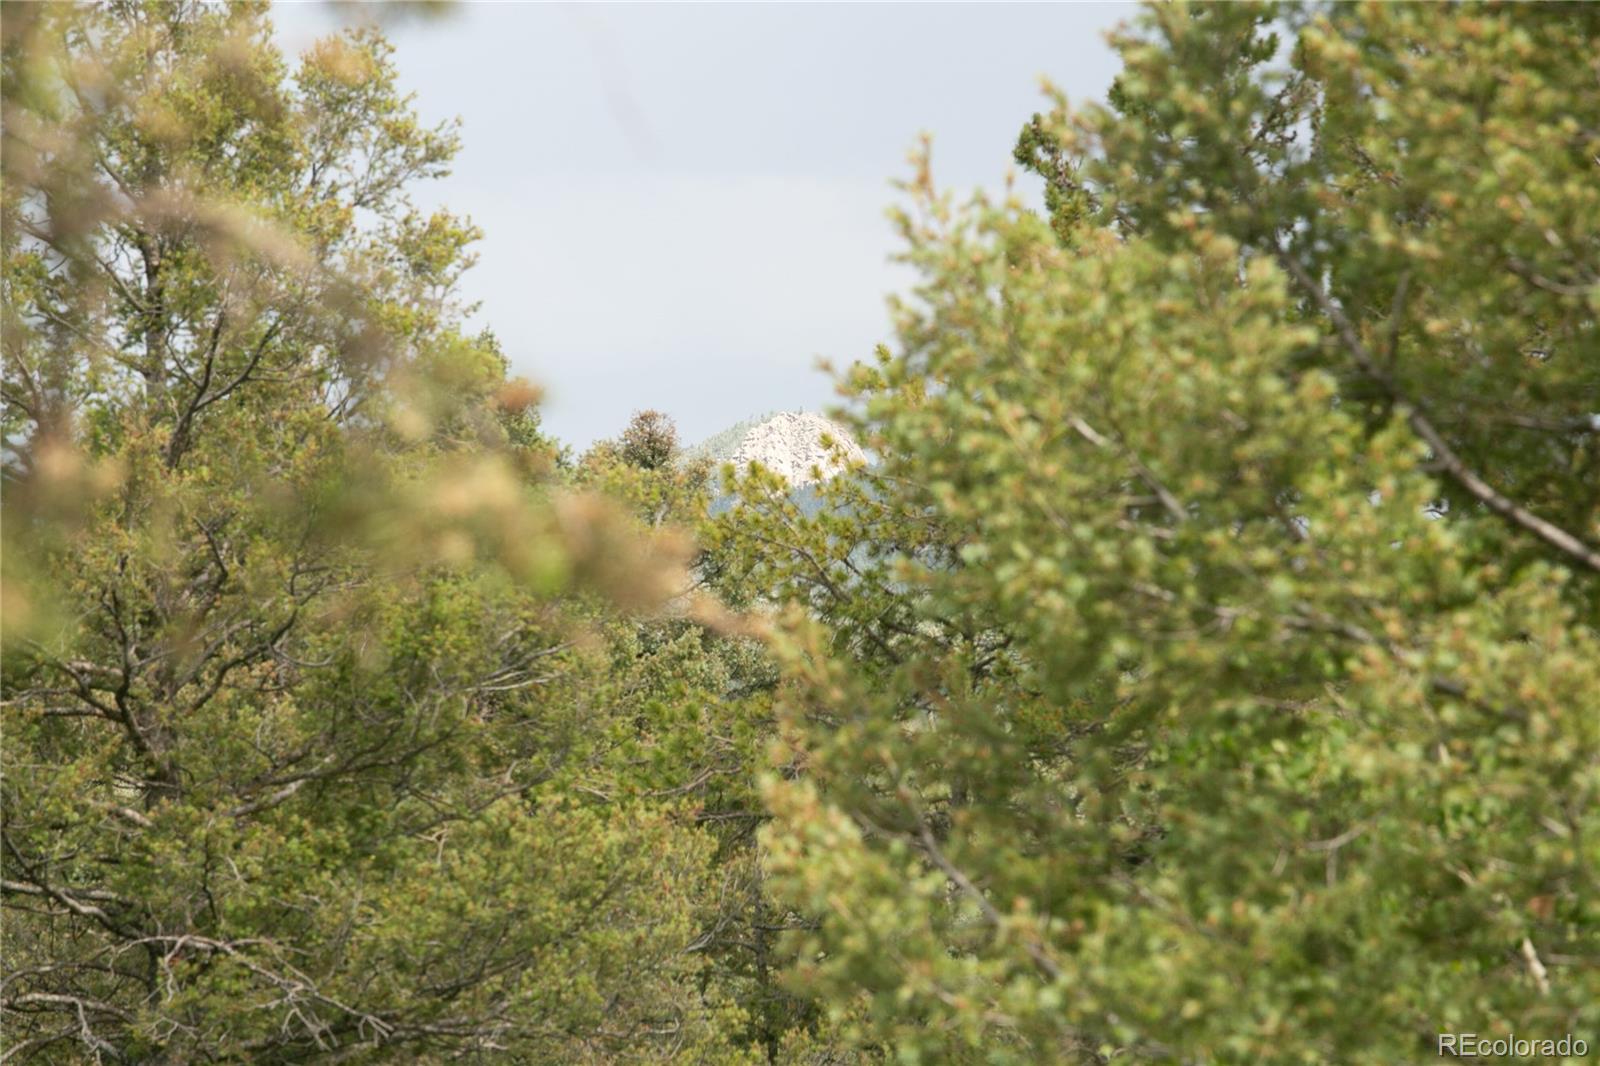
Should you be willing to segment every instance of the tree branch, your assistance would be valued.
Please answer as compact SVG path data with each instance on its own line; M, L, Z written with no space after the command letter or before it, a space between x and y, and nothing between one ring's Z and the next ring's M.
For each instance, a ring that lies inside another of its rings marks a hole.
M1380 365L1360 339L1348 317L1296 258L1280 251L1276 258L1333 324L1345 348L1363 372L1381 385L1390 395L1412 429L1433 451L1437 467L1491 511L1529 532L1549 546L1591 570L1600 572L1600 552L1571 533L1530 512L1500 492L1467 466L1416 403L1408 399L1392 376Z

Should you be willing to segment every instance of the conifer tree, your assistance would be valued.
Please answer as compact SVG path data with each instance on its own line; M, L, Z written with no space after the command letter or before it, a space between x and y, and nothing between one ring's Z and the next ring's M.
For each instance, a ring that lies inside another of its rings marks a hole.
M418 123L376 30L325 39L291 65L273 47L264 4L146 3L20 7L6 12L4 65L5 563L3 874L5 1056L34 1061L428 1061L496 1055L524 1062L741 1061L726 1036L740 1016L691 948L714 884L711 836L658 802L598 803L582 791L613 729L575 597L607 590L642 608L682 585L681 560L616 508L548 483L561 455L539 431L529 386L505 382L505 360L491 335L467 333L456 287L476 232L463 219L413 209L408 190L449 166L455 131Z
M1017 151L1049 180L1048 218L1010 201L955 208L920 167L901 223L920 284L898 311L897 347L848 375L859 433L881 464L823 488L829 507L808 519L767 475L749 475L712 540L730 597L789 605L779 706L786 736L765 795L775 819L763 835L779 898L818 924L795 944L794 986L826 1003L855 1048L910 1062L1403 1062L1435 1057L1441 1031L1524 1036L1600 1033L1600 519L1596 457L1600 201L1595 13L1579 7L1180 5L1153 9L1115 39L1124 61L1109 108L1065 105L1029 124Z

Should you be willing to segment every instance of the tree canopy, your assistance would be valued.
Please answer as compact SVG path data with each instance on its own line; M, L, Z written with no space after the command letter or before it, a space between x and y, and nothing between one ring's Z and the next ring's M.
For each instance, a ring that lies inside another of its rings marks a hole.
M847 1017L850 1040L903 1061L1408 1061L1436 1055L1438 1032L1590 1034L1600 1021L1596 824L1600 782L1600 520L1596 492L1600 197L1593 10L1459 6L1287 8L1223 5L1155 8L1115 40L1125 62L1106 107L1058 105L1024 127L1017 158L1048 180L1047 214L981 199L958 209L921 168L900 221L920 284L899 310L897 348L847 376L858 431L882 464L827 489L834 506L808 521L757 475L716 533L741 593L805 607L779 642L790 682L780 701L785 771L767 779L769 865L782 900L822 920L797 946L796 982Z
M872 459L801 493L761 467L713 470L654 409L578 455L543 429L538 397L459 294L478 232L468 219L414 208L411 191L449 168L457 130L421 124L377 29L339 33L290 62L273 45L265 5L152 2L8 8L3 32L4 602L0 1057L42 1062L421 1061L780 1063L1402 1062L1438 1056L1438 1033L1600 1039L1600 57L1600 18L1587 6L1175 5L1149 8L1115 36L1123 67L1105 105L1052 100L1020 130L1015 160L1044 180L1043 204L942 192L921 153L895 216L917 284L895 307L894 343L841 374L842 418Z
M396 86L388 45L367 29L322 41L291 69L272 46L263 5L149 4L19 9L6 22L6 599L4 845L6 1054L51 1061L429 1060L496 1053L549 1063L738 1058L721 1019L739 1012L693 950L714 882L713 837L662 801L589 799L599 777L648 784L612 751L643 704L588 633L588 597L649 609L681 583L681 553L612 506L557 490L556 458L490 334L465 334L456 285L476 232L464 220L412 208L410 186L444 172L457 143L450 127L424 128Z

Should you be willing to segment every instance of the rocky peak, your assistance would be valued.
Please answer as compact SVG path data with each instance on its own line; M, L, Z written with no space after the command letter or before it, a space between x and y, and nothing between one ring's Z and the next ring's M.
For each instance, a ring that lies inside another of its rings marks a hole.
M752 462L758 462L765 468L786 478L791 485L804 485L814 481L813 468L820 469L824 478L830 477L851 463L865 460L865 454L843 427L821 415L808 412L786 412L771 416L743 430L725 458L741 469ZM826 435L839 446L831 449L824 446L822 440Z

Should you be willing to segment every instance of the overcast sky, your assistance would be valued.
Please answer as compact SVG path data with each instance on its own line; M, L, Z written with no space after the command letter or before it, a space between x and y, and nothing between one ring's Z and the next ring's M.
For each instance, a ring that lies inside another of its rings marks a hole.
M469 216L487 233L465 287L520 372L548 388L547 425L576 446L617 432L633 410L653 406L672 414L691 443L755 413L830 405L833 386L814 366L820 356L844 366L889 339L885 296L906 285L885 213L919 132L933 135L935 179L953 189L1002 188L1019 126L1042 105L1038 78L1046 75L1076 100L1103 98L1116 68L1103 31L1133 12L1126 5L642 5L569 7L468 2L443 17L389 26L401 78L427 120L461 117L464 146L451 175L416 198ZM284 46L293 53L359 10L280 4L273 12Z

